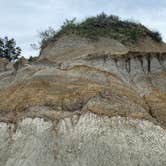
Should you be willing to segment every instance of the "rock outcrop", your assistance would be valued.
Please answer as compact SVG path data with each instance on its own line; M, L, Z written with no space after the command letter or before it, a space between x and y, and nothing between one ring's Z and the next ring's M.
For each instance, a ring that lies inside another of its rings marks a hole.
M65 36L51 43L41 51L40 56L35 62L29 63L23 59L15 63L17 73L14 68L6 71L4 70L0 72L0 140L0 165L5 166L102 166L113 166L136 165L161 166L166 165L166 77L166 47L164 43L157 44L147 39L151 47L140 42L135 45L125 45L115 40L107 38L102 38L97 41L92 41L88 39L75 36Z
M8 64L10 64L8 60L6 59L1 58L0 61L0 72L8 70L9 67L7 66L11 66Z

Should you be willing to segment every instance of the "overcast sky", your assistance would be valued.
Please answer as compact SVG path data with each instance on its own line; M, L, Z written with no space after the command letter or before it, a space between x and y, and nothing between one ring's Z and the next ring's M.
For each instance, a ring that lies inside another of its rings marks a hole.
M22 55L28 57L38 55L29 45L38 41L38 32L46 29L50 26L56 29L60 28L60 26L66 18L70 19L76 17L79 21L86 17L95 15L100 13L104 11L104 13L117 15L125 19L127 18L141 22L153 30L157 30L160 31L165 41L166 41L166 0L0 0L0 37L9 36L10 38L14 37L18 44L22 49Z

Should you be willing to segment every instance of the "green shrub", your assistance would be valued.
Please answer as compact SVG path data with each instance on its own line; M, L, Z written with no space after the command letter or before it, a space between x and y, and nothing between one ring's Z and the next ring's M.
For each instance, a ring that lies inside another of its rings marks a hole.
M161 42L162 40L161 34L159 32L155 31L150 31L149 34L153 40L156 40L157 42Z

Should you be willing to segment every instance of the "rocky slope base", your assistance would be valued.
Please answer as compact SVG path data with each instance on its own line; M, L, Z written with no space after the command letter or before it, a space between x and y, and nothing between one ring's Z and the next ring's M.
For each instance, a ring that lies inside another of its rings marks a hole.
M141 42L136 45L124 45L118 41L106 38L102 38L97 41L90 41L89 39L72 36L68 37L64 36L57 41L51 43L41 51L40 57L35 61L31 63L22 58L13 65L3 60L0 61L0 134L0 165L5 166L99 166L147 165L152 166L161 166L166 165L166 102L166 47L164 43L156 44L148 39L146 39L151 47Z

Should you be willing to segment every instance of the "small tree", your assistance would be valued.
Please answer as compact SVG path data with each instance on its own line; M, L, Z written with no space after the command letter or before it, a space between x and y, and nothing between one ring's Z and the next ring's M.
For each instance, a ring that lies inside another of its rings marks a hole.
M3 58L4 56L4 44L3 39L0 38L0 58Z
M49 28L44 31L39 32L39 36L40 40L37 42L39 43L35 43L31 44L31 47L36 50L40 49L49 39L53 38L56 33L56 31L51 27L47 27Z
M56 31L51 27L48 28L48 29L39 33L39 34L41 41L41 45L44 41L45 42L53 37L56 33Z
M13 39L8 39L8 37L3 38L5 39L0 38L0 58L5 58L9 60L10 61L18 59L18 57L19 57L21 53L21 49L20 47L16 47L16 43L14 39L12 38Z

